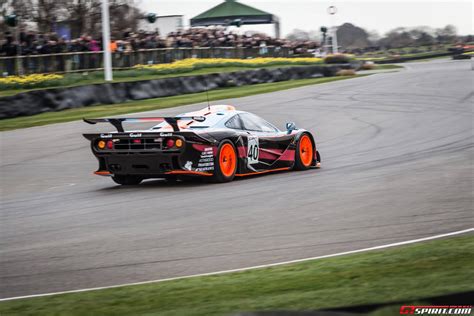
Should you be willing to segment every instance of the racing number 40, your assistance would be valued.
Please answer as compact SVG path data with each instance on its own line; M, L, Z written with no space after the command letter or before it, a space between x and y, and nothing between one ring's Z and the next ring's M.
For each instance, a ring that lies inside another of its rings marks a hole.
M258 146L256 144L249 146L248 157L253 160L258 160Z
M248 140L248 154L247 152L248 163L251 164L258 163L259 153L259 147L258 138L256 137L249 137Z

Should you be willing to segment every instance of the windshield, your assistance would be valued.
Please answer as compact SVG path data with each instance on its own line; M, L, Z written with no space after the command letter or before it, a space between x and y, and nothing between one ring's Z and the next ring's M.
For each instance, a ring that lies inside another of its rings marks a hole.
M215 126L218 123L222 120L223 116L224 115L215 114L217 115L211 115L205 116L205 120L201 122L192 120L180 120L178 123L180 129L197 128L195 129L202 128L207 128ZM161 122L161 123L151 128L153 130L162 129L166 129L171 128L171 126L165 122ZM184 113L179 115L177 116L189 116L189 113Z

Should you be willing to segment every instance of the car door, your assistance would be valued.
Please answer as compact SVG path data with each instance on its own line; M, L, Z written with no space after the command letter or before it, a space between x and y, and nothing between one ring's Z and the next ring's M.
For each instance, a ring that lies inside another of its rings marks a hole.
M241 113L239 115L243 128L247 134L247 166L250 170L257 171L267 170L291 166L293 158L289 154L287 151L290 144L293 138L293 136L279 130L274 126L260 117L250 113Z

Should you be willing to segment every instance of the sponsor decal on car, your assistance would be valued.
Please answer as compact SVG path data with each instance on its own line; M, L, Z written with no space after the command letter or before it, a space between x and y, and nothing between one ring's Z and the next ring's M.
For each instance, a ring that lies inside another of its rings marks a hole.
M143 135L140 133L133 133L133 132L129 134L129 137L140 137Z
M187 161L184 167L186 170L190 170L191 172L192 168L192 161Z
M470 315L472 312L472 306L470 305L457 306L457 305L432 306L419 306L405 305L400 307L400 314L405 315L413 314L418 315Z
M160 137L169 137L173 135L172 133L162 133L164 132L160 133Z
M100 138L111 138L114 136L111 134L100 134Z
M213 148L211 147L206 147L201 153L200 157L196 171L210 171L214 170L214 161Z

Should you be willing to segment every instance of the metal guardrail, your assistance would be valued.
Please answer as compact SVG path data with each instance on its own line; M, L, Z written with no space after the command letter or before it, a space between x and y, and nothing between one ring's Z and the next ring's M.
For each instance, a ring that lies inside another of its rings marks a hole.
M167 63L188 58L233 58L242 59L260 57L290 57L290 50L284 47L269 46L263 49L259 47L250 48L234 47L198 48L169 48L143 49L135 51L112 53L112 64L114 69L127 69L139 64L158 64ZM49 54L29 55L9 57L0 57L0 76L11 75L41 73L65 73L89 71L102 69L103 65L102 51L96 52L73 52L57 54Z

